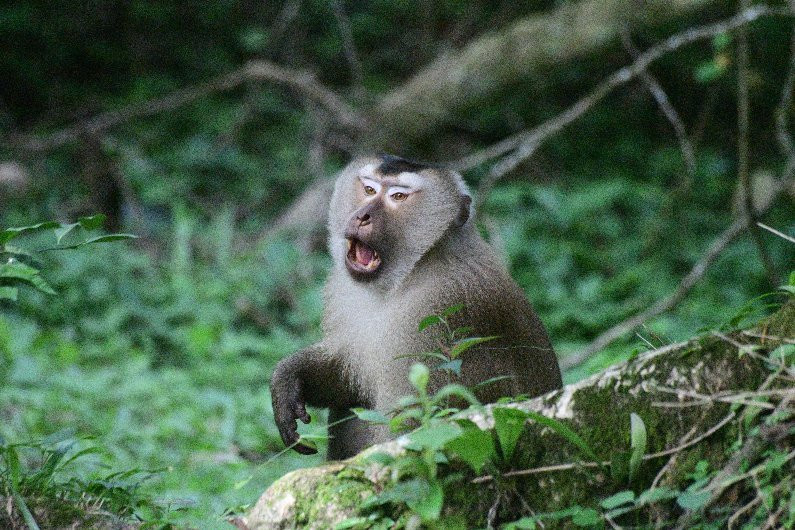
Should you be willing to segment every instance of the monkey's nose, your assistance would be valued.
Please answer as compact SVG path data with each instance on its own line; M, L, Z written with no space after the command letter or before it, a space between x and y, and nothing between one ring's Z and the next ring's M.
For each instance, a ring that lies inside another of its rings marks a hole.
M361 227L366 226L370 224L371 220L369 213L365 213L365 214L361 216L357 216L357 220L359 221L359 226Z

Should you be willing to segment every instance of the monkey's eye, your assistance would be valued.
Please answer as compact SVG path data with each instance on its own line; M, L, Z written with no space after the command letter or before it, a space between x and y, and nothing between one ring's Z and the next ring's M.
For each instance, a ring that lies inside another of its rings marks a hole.
M392 199L396 201L403 201L407 198L408 194L401 192L396 192L391 195Z
M366 185L365 184L364 189L366 195L375 195L376 193L376 191L372 186Z

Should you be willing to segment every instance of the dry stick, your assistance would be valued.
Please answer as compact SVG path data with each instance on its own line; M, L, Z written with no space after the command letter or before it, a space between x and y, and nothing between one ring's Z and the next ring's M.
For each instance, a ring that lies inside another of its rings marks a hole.
M669 53L694 42L736 29L763 16L778 15L793 15L788 9L778 9L759 5L746 10L739 14L719 22L689 29L672 36L641 54L635 62L618 70L599 83L594 89L563 112L530 130L518 133L480 151L450 164L456 170L465 171L514 150L519 151L506 160L501 169L491 171L500 173L495 180L515 167L535 150L536 146L564 128L581 116L615 89L635 78L651 64Z
M664 115L671 125L678 140L687 175L687 179L684 184L688 187L694 178L696 169L696 160L694 148L687 134L686 128L679 114L673 106L667 94L654 76L645 68L639 75L642 81L657 103ZM638 60L641 54L632 41L628 28L624 27L621 33L622 44L634 60Z
M131 105L118 110L102 113L42 138L30 137L18 142L19 147L34 151L45 151L55 149L73 141L84 134L96 134L131 120L150 116L166 111L172 110L214 93L233 89L249 81L266 81L284 85L296 91L325 109L344 127L361 130L367 127L367 119L335 93L322 85L311 74L285 68L269 61L258 60L252 61L234 71L207 82L191 87L180 89L161 98Z
M748 56L748 34L747 27L741 27L738 31L737 66L737 114L738 139L737 146L738 168L738 186L742 203L742 211L747 221L749 231L752 239L757 248L771 285L778 286L778 277L774 263L767 250L760 229L755 224L757 220L754 209L754 194L750 176L749 123ZM750 7L750 0L741 0L740 4L743 9Z

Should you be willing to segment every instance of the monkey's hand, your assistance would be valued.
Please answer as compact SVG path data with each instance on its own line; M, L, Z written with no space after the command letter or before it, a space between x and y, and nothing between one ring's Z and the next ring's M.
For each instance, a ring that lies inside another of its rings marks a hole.
M282 439L286 446L291 447L296 451L302 454L308 455L317 453L317 449L308 445L303 444L297 431L297 420L299 419L307 425L312 419L307 412L305 402L302 396L302 383L300 378L290 367L289 359L285 359L277 365L271 380L271 392L274 418Z

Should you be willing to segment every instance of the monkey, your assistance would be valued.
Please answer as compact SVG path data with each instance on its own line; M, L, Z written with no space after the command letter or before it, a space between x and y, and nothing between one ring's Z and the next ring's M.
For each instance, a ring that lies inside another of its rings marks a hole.
M274 418L283 442L303 454L314 454L316 449L300 443L296 420L311 422L306 406L329 408L328 460L339 460L351 457L370 445L386 441L392 436L387 427L349 418L351 408L360 407L389 413L402 397L413 394L407 373L414 361L408 355L438 350L441 332L434 325L420 332L418 326L422 318L460 304L464 307L450 317L450 326L469 326L471 336L497 336L464 352L459 375L441 375L436 369L431 373L429 392L437 390L451 378L470 387L494 378L499 380L476 388L475 395L485 404L506 396L536 396L562 387L561 372L547 332L529 301L474 224L471 195L460 173L390 155L356 158L338 175L330 202L328 222L328 246L333 265L325 286L321 341L279 361L271 377L271 393Z

